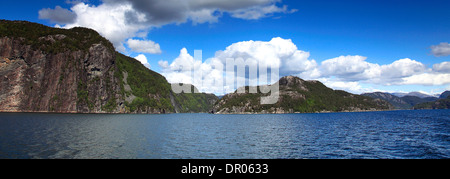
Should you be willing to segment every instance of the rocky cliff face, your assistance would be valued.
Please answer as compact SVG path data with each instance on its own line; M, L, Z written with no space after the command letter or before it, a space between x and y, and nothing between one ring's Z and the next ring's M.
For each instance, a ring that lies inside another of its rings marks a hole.
M199 94L197 101L183 101L179 99L188 99L184 94L174 95L167 80L161 75L146 68L136 60L116 52L112 44L93 30L84 28L63 29L53 28L38 24L21 21L12 21L0 20L0 112L47 112L70 113L169 113L178 112L174 106L207 106L196 111L190 111L191 107L180 112L207 112L211 107L209 99Z
M35 48L31 45L26 44L27 39L18 37L0 37L0 75L2 78L0 85L0 111L7 111L59 112L101 112L105 111L103 107L112 99L118 99L121 97L115 95L121 90L117 88L117 79L113 77L116 70L114 65L115 61L115 52L111 50L113 45L99 43L90 45L87 51L77 50L64 50L54 53L48 53L41 49L48 48L44 43L53 44L68 37L62 34L42 36L37 40L43 43L39 49ZM118 106L114 111L115 112L121 112Z

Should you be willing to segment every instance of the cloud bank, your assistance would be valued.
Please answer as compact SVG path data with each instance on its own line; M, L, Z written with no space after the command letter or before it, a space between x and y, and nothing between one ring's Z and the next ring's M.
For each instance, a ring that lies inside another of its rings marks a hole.
M161 54L162 52L159 44L154 42L150 40L144 40L128 39L127 43L129 48L133 51L135 52L142 53L157 54Z
M54 9L48 8L39 10L39 18L49 20L61 27L68 28L79 26L91 28L97 31L111 41L119 51L125 51L128 39L141 38L145 38L152 28L159 27L169 24L179 24L189 22L194 24L211 23L216 23L223 14L229 14L231 17L241 19L252 20L268 17L278 13L292 13L296 11L295 9L290 9L286 6L279 5L281 0L211 0L191 0L187 1L183 0L102 0L100 5L95 6L83 1L69 1L68 3L73 5L70 9L64 9L57 5ZM160 53L160 50L146 50L138 49L142 52L149 53ZM131 50L135 50L134 46L129 46Z

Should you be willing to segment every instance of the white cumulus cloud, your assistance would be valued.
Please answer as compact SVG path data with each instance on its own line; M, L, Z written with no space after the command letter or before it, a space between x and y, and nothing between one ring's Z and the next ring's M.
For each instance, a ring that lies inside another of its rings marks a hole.
M450 44L447 42L443 42L438 45L434 45L429 48L431 48L431 52L434 56L438 57L442 56L446 56L450 55Z
M379 65L370 63L365 61L368 57L358 56L341 56L332 59L326 60L321 63L320 69L322 76L334 76L342 79L349 80L360 80L372 78L380 75L381 70Z
M391 64L386 65L382 65L381 68L382 71L381 76L383 78L398 78L407 77L425 72L427 69L425 65L420 62L406 58L405 59L401 59L396 61Z
M148 60L146 56L142 54L141 54L137 56L136 55L135 59L142 63L144 66L150 69L151 67L151 66L148 62Z
M315 60L309 59L310 53L298 49L291 39L285 39L277 37L269 41L246 41L235 43L229 46L223 51L218 51L214 57L225 63L227 58L236 59L241 58L245 60L248 59L252 59L256 60L257 64L280 69L280 75L286 75L300 73L316 69L317 64Z
M109 4L105 3L98 6L95 6L83 3L78 3L71 8L71 11L77 15L73 23L67 23L61 27L68 28L76 27L78 26L91 28L97 31L113 43L117 50L121 51L125 51L124 43L126 39L132 38L137 36L141 31L151 28L143 24L135 23L128 23L126 13L133 11L133 7L129 4L123 4L117 5ZM141 13L140 15L143 19L144 18Z
M150 40L144 40L128 39L127 43L129 48L133 51L135 52L142 53L156 54L160 54L162 53L159 44L154 42Z
M402 82L404 78L423 73L429 71L423 63L408 58L397 60L390 64L380 65L375 63L371 63L366 61L367 57L359 56L341 56L339 57L323 61L319 68L321 77L335 77L343 81L358 81L369 82L375 84L388 85L397 84Z
M417 85L430 85L428 86L435 85L443 85L450 84L450 74L448 73L441 74L439 73L422 73L424 74L420 74L407 77L403 78L403 81L399 84L408 85L412 85L410 84Z
M450 62L441 62L443 63L433 65L433 71L445 73L450 73Z
M225 88L223 83L214 83L214 80L222 80L224 75L223 68L215 68L217 64L222 65L222 63L216 59L211 59L206 62L196 59L190 54L189 54L187 48L180 49L180 55L170 64L166 61L159 61L159 66L163 68L162 73L170 83L177 83L192 84L198 88L201 92L216 93L224 93Z
M169 65L168 61L166 61L160 60L158 63L158 64L161 68L165 69L169 67Z
M348 92L360 94L361 93L368 92L369 90L362 87L359 82L352 82L340 81L336 79L332 78L319 78L318 80L323 83L328 87L337 90L341 90L348 91Z

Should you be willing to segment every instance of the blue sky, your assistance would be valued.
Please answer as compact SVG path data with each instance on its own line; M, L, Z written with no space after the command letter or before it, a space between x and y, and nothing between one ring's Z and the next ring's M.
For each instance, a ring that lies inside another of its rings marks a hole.
M145 56L152 70L162 73L171 81L170 74L174 78L178 77L173 70L161 66L158 62L164 62L175 65L176 59L182 60L180 50L186 48L189 55L193 55L195 50L203 50L203 60L217 56L216 51L224 51L235 43L252 41L269 43L275 36L285 40L278 45L294 44L297 48L292 51L310 52L308 57L297 61L316 63L310 68L296 71L291 74L308 79L317 79L334 88L347 90L356 93L372 91L423 91L429 93L439 93L445 90L450 90L450 83L446 79L450 74L450 57L447 52L450 40L450 15L448 10L450 1L446 0L409 1L399 0L360 0L326 1L310 0L306 1L288 0L271 0L229 1L233 4L215 1L207 6L187 5L194 9L198 7L199 11L189 11L179 17L164 18L158 14L171 14L171 8L164 12L163 8L158 13L146 12L145 5L158 2L153 0L119 1L129 3L127 12L136 12L148 18L130 25L132 33L116 37L119 33L107 34L106 30L94 24L83 21L81 11L73 8L81 3L92 10L100 17L106 14L100 6L118 7L116 0L62 1L49 0L45 1L17 0L15 1L2 1L0 7L1 19L31 21L53 26L57 25L68 28L79 25L94 28L113 42L118 50L130 56L135 57L141 54ZM159 53L151 53L139 51L130 47L129 39L147 41L159 45ZM340 73L328 71L325 61L348 70ZM68 21L58 18L67 14L77 15ZM121 24L109 24L105 19L104 25L112 28ZM438 55L432 52L433 47L442 49ZM255 43L247 43L254 48L259 48ZM310 75L314 70L322 75ZM209 13L194 14L202 10ZM403 73L392 74L396 69ZM254 12L256 16L245 12ZM151 15L155 20L148 20ZM375 70L378 75L372 75ZM174 5L173 9L180 7Z

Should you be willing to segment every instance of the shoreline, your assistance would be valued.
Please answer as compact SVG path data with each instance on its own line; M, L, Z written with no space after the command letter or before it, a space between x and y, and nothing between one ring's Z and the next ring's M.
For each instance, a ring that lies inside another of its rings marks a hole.
M353 113L374 112L378 112L399 111L414 111L419 109L394 109L392 110L374 110L352 111L341 111L335 112L331 111L317 112L303 113L299 112L289 113L252 113L248 112L240 113L213 113L215 114L209 113L165 113L168 114L201 114L222 115L262 115L266 114L269 115L290 114L319 114L340 113ZM0 114L4 113L5 114L19 113L40 114L95 114L103 114L124 115L130 114L134 115L166 115L164 114L158 114L136 113L89 113L67 112L58 112L36 111L4 111L0 110ZM435 109L420 109L423 110L437 110Z
M367 112L374 112L393 111L401 111L406 110L404 111L411 110L415 110L413 109L390 109L388 110L366 110L348 111L330 111L312 112L303 112L285 113L262 113L258 112L254 113L249 112L237 113L215 113L215 115L249 115L254 114L258 115L265 114L275 114L273 115L280 114L318 114L337 113L348 113Z

